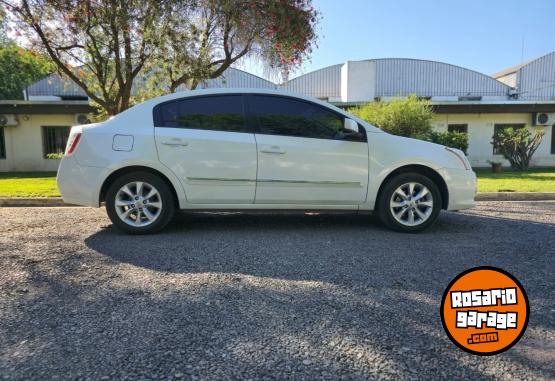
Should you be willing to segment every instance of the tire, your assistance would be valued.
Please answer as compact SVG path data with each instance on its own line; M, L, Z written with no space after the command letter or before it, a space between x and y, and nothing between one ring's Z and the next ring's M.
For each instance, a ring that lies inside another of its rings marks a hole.
M429 178L418 173L409 172L407 173L402 173L388 180L383 188L378 201L378 217L386 227L399 232L415 233L420 232L430 227L436 220L441 210L442 202L441 193L437 185ZM414 190L411 195L411 183ZM424 193L425 188L428 192Z
M118 177L109 187L106 193L106 207L107 213L113 224L120 231L131 234L149 234L157 232L164 228L172 219L175 213L175 202L173 194L167 183L159 177L149 172L131 172Z

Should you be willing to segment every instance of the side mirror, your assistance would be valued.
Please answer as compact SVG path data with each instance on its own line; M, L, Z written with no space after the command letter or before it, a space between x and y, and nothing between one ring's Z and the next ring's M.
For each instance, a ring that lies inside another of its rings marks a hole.
M358 123L355 121L349 118L345 118L344 123L344 129L350 132L356 133L360 132L359 131Z

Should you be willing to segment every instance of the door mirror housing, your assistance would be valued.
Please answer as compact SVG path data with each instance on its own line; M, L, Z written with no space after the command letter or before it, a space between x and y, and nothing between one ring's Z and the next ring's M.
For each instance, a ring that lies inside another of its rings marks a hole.
M348 118L345 118L344 123L344 129L349 132L356 133L360 132L359 131L358 123L352 119Z

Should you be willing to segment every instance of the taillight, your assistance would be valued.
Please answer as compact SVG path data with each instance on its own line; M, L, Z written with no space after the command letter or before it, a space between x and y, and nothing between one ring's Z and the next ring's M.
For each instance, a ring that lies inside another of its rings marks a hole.
M79 143L81 138L82 132L78 132L76 133L70 134L66 147L66 150L65 155L67 156L72 155Z

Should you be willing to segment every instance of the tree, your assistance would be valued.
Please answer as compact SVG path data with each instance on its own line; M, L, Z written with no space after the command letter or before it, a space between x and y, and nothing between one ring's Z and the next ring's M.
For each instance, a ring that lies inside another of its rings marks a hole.
M246 56L260 57L265 64L280 71L285 75L308 55L315 40L314 28L317 21L317 13L311 5L312 0L59 0L0 0L8 12L13 26L23 31L25 39L40 47L52 60L60 72L68 77L84 90L90 98L111 116L131 106L135 82L140 82L143 98L161 93L165 91L175 91L181 84L193 89L202 81L220 76L233 63Z
M23 48L18 47L8 36L6 32L5 14L4 10L0 6L0 77L2 80L0 83L0 99L23 99L23 91L25 87L53 71L54 67L46 57Z
M533 134L526 128L506 128L494 134L492 143L493 147L507 159L514 170L523 171L527 170L529 167L531 158L539 146L544 135L544 131L538 130Z
M421 139L428 139L432 129L431 123L433 119L434 115L432 108L429 101L420 99L416 95L412 95L406 98L395 99L389 102L377 101L350 110L352 113L387 132L396 135Z
M54 67L50 60L38 54L19 47L12 43L0 47L0 78L4 79L0 83L0 99L23 99L23 91L26 86L42 78L53 71Z

